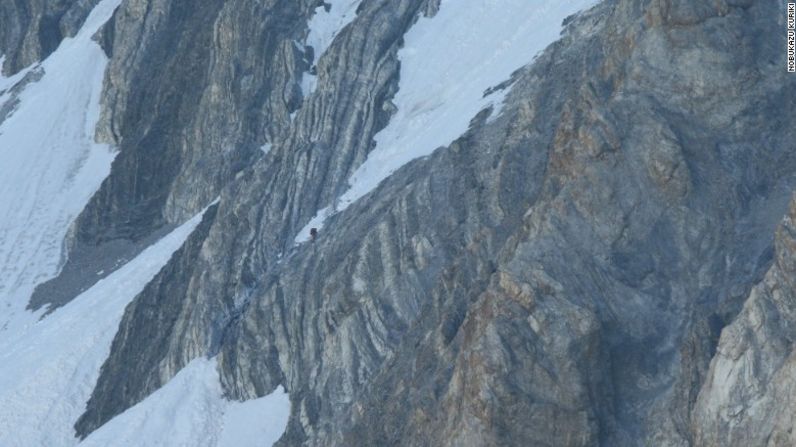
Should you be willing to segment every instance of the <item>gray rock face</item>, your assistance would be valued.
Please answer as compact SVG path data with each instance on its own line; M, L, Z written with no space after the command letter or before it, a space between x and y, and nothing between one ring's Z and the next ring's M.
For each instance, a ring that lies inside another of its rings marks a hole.
M231 399L262 397L281 384L290 392L293 413L281 445L511 445L590 446L791 445L794 412L778 407L776 397L793 394L792 342L793 212L776 231L796 185L795 135L787 111L796 107L796 79L782 70L782 44L771 30L780 29L784 10L776 0L609 0L568 21L563 37L501 88L510 89L500 115L482 111L456 142L402 168L364 198L328 220L316 241L294 247L293 238L319 209L331 204L373 147L373 136L388 123L400 71L397 51L407 30L420 15L436 13L438 0L367 0L317 64L318 87L305 99L298 84L312 57L301 45L316 0L170 2L159 0L126 0L100 38L110 58L98 136L120 147L111 175L75 224L71 263L95 260L110 247L137 246L220 198L199 229L128 308L77 432L82 437L156 390L193 358L217 355L223 386ZM79 282L79 268L66 268L58 280ZM45 292L37 305L65 302ZM267 142L274 148L264 157L258 147Z
M241 170L262 156L260 145L283 138L290 121L289 115L302 101L298 82L307 65L295 43L305 30L310 6L297 1L179 2L152 0L124 1L99 37L111 59L106 74L102 113L97 130L98 139L112 144L119 149L111 174L76 222L67 251L75 254L54 283L61 290L60 284L80 284L83 289L100 277L82 274L81 259L90 260L93 270L111 273L120 265L119 259L128 259L145 246L153 234L189 218L217 197L222 187ZM50 303L52 309L77 295L67 292L56 298L40 287L31 304L34 309Z
M14 73L46 57L56 49L64 37L75 36L91 9L97 4L99 0L4 0L0 5L0 56L5 56L4 64L0 69L5 74Z
M289 112L295 107L295 79L300 67L296 49L291 40L300 37L303 21L299 2L202 2L200 7L192 3L142 0L124 2L104 31L107 52L112 55L103 100L104 106L98 130L99 139L118 145L120 153L113 167L114 172L80 218L75 244L97 245L117 238L138 239L163 224L182 220L202 208L218 195L220 187L259 156L258 146L282 133ZM277 17L284 20L276 26Z
M6 89L0 91L0 95L9 94L9 99L3 102L2 106L0 106L0 124L2 124L13 112L19 105L19 95L29 83L35 82L41 79L44 74L44 70L40 67L28 71L21 80L14 85Z
M274 148L254 166L237 174L231 185L222 192L222 202L241 201L232 207L219 207L219 213L224 215L224 224L216 226L195 262L202 278L190 279L196 285L189 291L196 304L174 338L186 337L185 342L163 351L150 375L124 375L125 387L134 390L123 404L108 406L94 419L85 418L78 423L78 431L83 434L144 397L171 376L192 358L215 349L227 326L260 278L261 272L292 244L293 235L319 208L341 190L357 163L362 161L370 148L372 137L386 122L385 102L394 92L398 66L395 57L399 40L425 2L390 2L372 4L362 9L359 20L376 29L384 29L379 38L366 34L350 35L343 31L332 48L343 48L338 42L347 42L350 48L320 60L318 64L318 94L307 99L281 144L275 137ZM95 209L123 213L136 210L127 206L111 207L100 205L101 198L95 200L78 222L79 232L92 237L100 233L94 229L96 225L103 226L105 221L89 214ZM161 327L136 325L129 333L130 339L165 330ZM165 310L171 319L184 310L184 296L174 296L181 304ZM291 88L298 89L298 81L306 65L302 65L293 73ZM120 386L117 376L104 375L101 381L109 380L107 387ZM168 203L164 201L150 209L164 214ZM104 406L102 394L95 394L92 404ZM118 191L127 191L131 182L121 180ZM295 44L291 40L284 43L290 51L295 51ZM130 226L132 231L140 231L142 224ZM189 192L202 194L203 190L195 188ZM221 259L226 267L215 269ZM250 146L252 152L261 153L255 146ZM231 252L247 252L244 257ZM123 167L120 176L129 175ZM183 349L187 349L193 353L185 356ZM138 349L149 349L144 345L138 344ZM124 226L130 220L119 219ZM120 346L128 341L118 340ZM207 188L198 182L196 187ZM282 109L287 120L287 109Z
M796 200L794 200L786 217L777 231L775 243L776 252L773 264L763 280L753 288L739 316L723 331L705 383L699 395L694 415L693 428L696 434L696 443L700 445L737 445L790 446L796 444L796 436L793 431L796 390L796 358L793 350L796 337Z

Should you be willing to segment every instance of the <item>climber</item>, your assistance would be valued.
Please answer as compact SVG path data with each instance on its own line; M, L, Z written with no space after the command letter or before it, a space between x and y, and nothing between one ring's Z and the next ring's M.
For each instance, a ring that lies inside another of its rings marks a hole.
M314 228L314 227L310 229L310 234L311 240L313 243L316 239L318 234L318 232L317 228Z

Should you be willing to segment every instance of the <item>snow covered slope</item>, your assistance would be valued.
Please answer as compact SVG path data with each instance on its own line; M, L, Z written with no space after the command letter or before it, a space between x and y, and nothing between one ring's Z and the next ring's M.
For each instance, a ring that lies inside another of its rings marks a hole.
M30 296L36 285L56 275L62 261L64 239L70 225L109 173L114 155L108 145L94 143L94 132L100 109L100 97L107 58L92 37L103 23L107 21L121 0L103 0L91 13L80 32L73 38L65 39L57 50L37 67L30 67L24 71L43 70L43 75L38 81L30 82L18 96L16 109L0 124L0 208L3 212L0 224L0 340L6 339L5 331L16 325L15 331L34 321L36 317L24 310ZM24 72L7 79L0 79L0 90L7 90L24 76ZM0 95L0 104L13 100L8 93Z
M188 447L227 447L270 446L280 438L288 421L290 406L288 395L280 388L269 396L244 402L231 402L223 398L215 359L195 359L176 375L170 382L143 401L112 420L93 433L81 443L79 447L103 447L112 445Z
M111 344L126 306L147 284L182 244L201 220L201 215L197 215L121 268L101 281L66 305L45 318L20 330L4 332L0 340L0 446L68 446L77 444L73 425L82 412L96 382L100 368L110 350Z
M202 212L146 250L126 265L44 319L18 332L7 332L0 342L0 446L77 446L73 425L82 412L96 382L102 364L107 356L125 308L165 264L201 221ZM245 402L232 402L224 399L213 359L196 359L162 388L142 402L111 421L80 444L90 446L267 446L278 440L285 428L290 412L289 397L281 389L266 397Z
M394 99L397 111L386 128L376 136L377 146L351 177L349 190L342 195L336 205L319 211L316 216L296 237L296 243L306 241L311 227L321 227L328 216L345 208L372 190L382 181L410 160L429 155L437 148L448 145L466 131L470 121L479 111L490 106L500 107L506 91L500 91L484 97L486 90L508 80L512 73L531 61L536 55L560 36L563 19L595 4L597 0L575 0L564 2L556 0L442 0L439 12L433 18L421 18L406 34L404 47L398 52L401 63L399 90Z

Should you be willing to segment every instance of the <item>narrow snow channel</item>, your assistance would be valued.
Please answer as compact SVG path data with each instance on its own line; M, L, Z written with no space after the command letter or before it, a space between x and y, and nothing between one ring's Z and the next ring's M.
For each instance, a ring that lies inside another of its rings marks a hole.
M309 31L305 44L313 48L314 58L311 65L315 65L331 44L338 33L354 19L361 0L325 0L330 7L328 11L323 5L317 7L308 25ZM317 76L310 73L303 73L301 85L304 97L308 96L315 90L317 82Z
M512 73L533 60L535 56L560 37L563 19L596 4L598 0L442 0L440 10L433 18L420 18L404 36L404 47L397 53L401 63L399 90L394 99L397 111L386 128L376 135L376 147L349 180L350 187L338 200L336 206L323 209L297 234L295 243L308 241L310 228L320 228L329 216L344 209L376 187L382 181L411 160L429 155L437 148L448 145L465 132L472 118L480 111L494 105L493 115L498 112L507 91L498 91L484 98L484 91L509 79Z

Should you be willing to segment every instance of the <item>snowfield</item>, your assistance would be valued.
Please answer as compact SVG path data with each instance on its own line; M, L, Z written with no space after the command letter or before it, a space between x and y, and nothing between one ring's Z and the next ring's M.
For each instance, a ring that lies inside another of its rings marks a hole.
M37 317L24 310L35 285L56 276L62 262L63 242L70 225L109 173L114 154L109 146L94 142L94 131L100 112L100 98L107 58L91 37L110 16L121 0L104 0L93 10L80 32L73 38L65 39L57 50L37 67L30 67L23 71L44 70L43 78L27 85L18 97L19 105L0 125L0 209L4 210L0 223L0 338L5 336L4 331L17 331L35 321ZM7 79L0 79L0 91L6 90L24 77L24 72ZM11 99L8 93L0 95L0 105Z
M405 44L398 54L401 64L399 90L393 101L397 109L388 126L376 135L376 147L349 180L350 187L338 200L337 205L322 209L296 236L295 243L307 242L311 227L321 228L328 217L344 209L371 191L400 167L417 158L428 156L437 148L449 145L466 131L472 118L484 108L494 107L493 114L499 113L506 91L499 91L484 97L484 91L509 79L512 73L533 60L535 56L560 37L563 19L596 4L597 0L443 0L436 16L418 20L405 36Z

